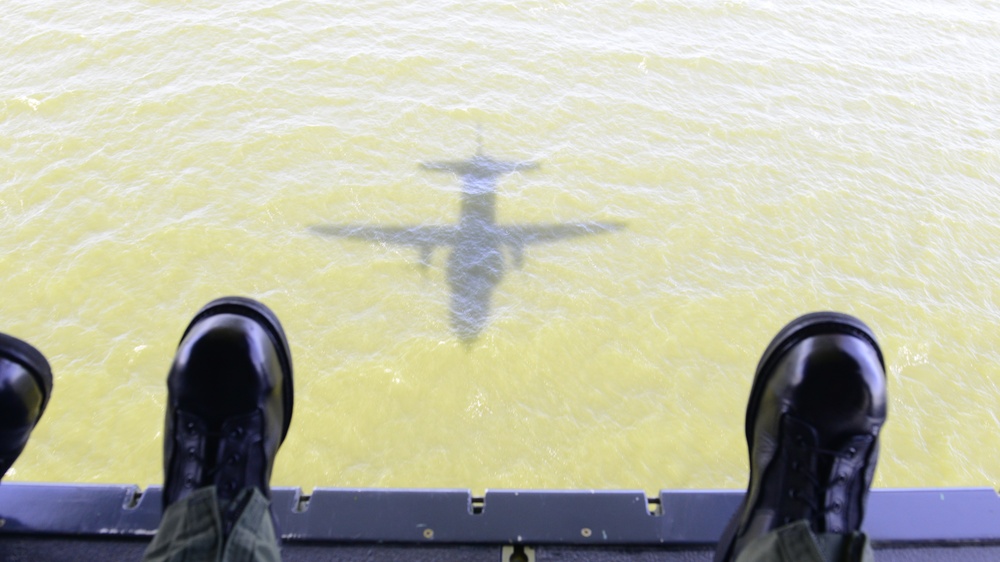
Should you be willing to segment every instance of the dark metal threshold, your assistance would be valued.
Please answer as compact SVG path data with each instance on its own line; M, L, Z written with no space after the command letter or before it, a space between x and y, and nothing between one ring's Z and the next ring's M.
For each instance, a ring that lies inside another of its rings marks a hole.
M652 546L696 547L714 545L741 498L741 491L663 491L653 499L638 491L540 491L492 490L479 499L465 490L407 489L317 489L308 497L295 488L277 488L272 491L274 510L285 543L361 543L609 546L647 547ZM137 486L7 483L0 484L0 535L146 538L153 536L160 520L161 489L155 486L142 492ZM1000 544L1000 496L991 488L952 488L948 489L878 489L871 492L864 529L877 544Z

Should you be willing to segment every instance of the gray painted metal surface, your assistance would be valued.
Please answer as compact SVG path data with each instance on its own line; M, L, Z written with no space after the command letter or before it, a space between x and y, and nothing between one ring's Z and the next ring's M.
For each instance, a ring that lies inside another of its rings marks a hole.
M466 490L318 489L304 497L297 488L278 488L271 493L280 530L286 541L363 542L443 544L658 545L692 546L714 544L740 499L741 491L664 491L651 500L639 491L488 491L483 498L474 498ZM149 537L156 531L160 516L161 489L155 487L142 492L135 486L119 486L4 483L0 488L0 534ZM871 494L864 528L876 542L1000 543L1000 497L990 488L950 489L875 490Z
M333 544L325 544L286 542L282 549L282 561L287 562L415 562L516 562L520 559L496 545ZM139 537L84 538L36 535L0 536L0 562L77 562L83 560L140 560L148 542ZM593 546L542 546L534 548L529 562L711 562L714 550L710 547L679 548L675 547ZM876 562L995 562L1000 559L1000 545L964 545L943 546L922 544L903 547L887 547L876 545Z

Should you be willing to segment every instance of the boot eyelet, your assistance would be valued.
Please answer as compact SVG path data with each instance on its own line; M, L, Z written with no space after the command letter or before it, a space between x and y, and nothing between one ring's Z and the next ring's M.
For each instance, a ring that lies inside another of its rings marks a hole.
M857 449L854 447L850 447L848 450L848 458L853 458L857 452Z
M834 513L839 513L841 509L842 505L838 500L836 503L835 501L831 507L831 511Z
M190 421L186 423L186 428L189 432L193 433L195 428L195 423L191 421Z
M194 483L194 479L192 475L189 474L185 476L185 487L189 488L193 487Z
M187 453L190 455L194 455L195 453L195 447L193 446L189 446L187 450Z

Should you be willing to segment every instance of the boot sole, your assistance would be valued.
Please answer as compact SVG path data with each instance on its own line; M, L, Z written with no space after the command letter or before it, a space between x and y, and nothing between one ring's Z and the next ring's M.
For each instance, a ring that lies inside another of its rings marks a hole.
M22 365L35 379L42 393L43 398L39 413L39 420L43 414L52 393L53 379L49 363L41 352L26 342L0 332L0 356Z
M747 408L745 427L749 455L753 450L753 425L763 394L775 365L789 350L808 338L823 335L851 335L867 341L874 349L884 370L884 357L873 332L864 322L850 315L833 312L814 312L799 317L789 323L774 337L762 356L757 366ZM734 545L739 523L749 497L749 485L740 505L729 522L718 544L727 544L724 556L716 556L715 562L730 560L731 551Z
M210 302L197 312L181 337L182 342L194 325L209 317L220 314L232 314L246 317L255 321L262 326L269 335L278 354L278 358L282 369L282 394L284 410L284 416L281 442L283 442L289 430L294 402L294 396L291 355L286 335L276 314L269 308L261 302L246 297L230 296L216 299Z

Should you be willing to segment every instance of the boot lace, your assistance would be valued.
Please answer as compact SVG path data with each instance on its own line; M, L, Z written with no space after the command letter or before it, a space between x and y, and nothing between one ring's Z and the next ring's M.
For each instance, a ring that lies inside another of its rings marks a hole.
M845 510L844 502L848 500L847 487L851 474L840 466L839 460L854 460L860 452L856 445L849 445L841 449L827 449L811 443L800 433L794 439L796 453L790 464L793 479L798 485L789 486L786 498L806 508L804 518L810 521L814 529L839 533L840 529L832 528L827 529L828 515L841 516ZM790 523L797 518L788 515L784 516L784 524ZM833 500L827 504L827 496L832 496ZM786 509L786 513L799 511ZM840 527L835 522L831 527Z

